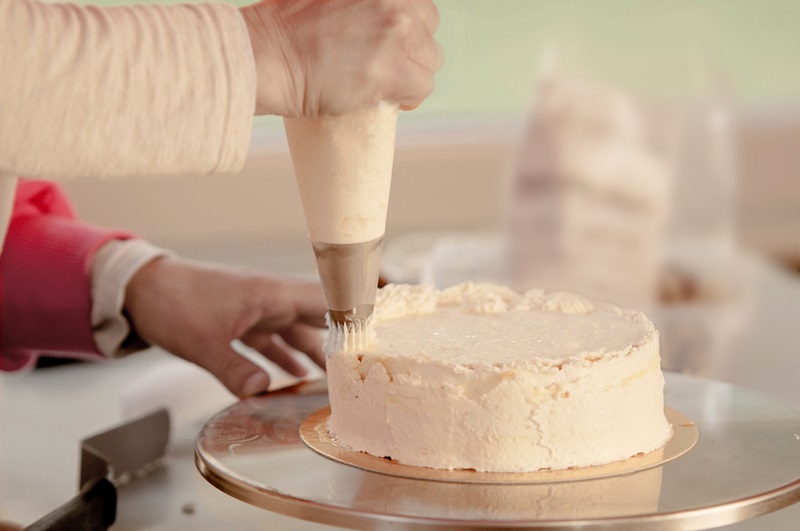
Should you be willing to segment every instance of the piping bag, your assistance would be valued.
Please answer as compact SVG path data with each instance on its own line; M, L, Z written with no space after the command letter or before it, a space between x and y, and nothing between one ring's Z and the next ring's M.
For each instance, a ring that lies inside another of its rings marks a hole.
M395 143L398 106L391 102L382 102L375 106L346 115L309 118L285 118L284 124L305 216L328 311L329 333L326 351L364 349L373 339L372 322L389 197Z

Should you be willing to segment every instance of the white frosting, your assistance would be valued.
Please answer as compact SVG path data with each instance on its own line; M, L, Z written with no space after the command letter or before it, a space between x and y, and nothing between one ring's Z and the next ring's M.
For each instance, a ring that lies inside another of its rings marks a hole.
M375 340L375 333L373 323L373 316L370 316L363 321L355 321L344 324L332 322L328 313L326 315L326 320L328 331L324 348L326 353L330 353L344 351L362 351L369 347Z
M672 434L663 412L663 378L660 368L658 333L644 314L592 301L574 295L534 290L521 295L500 286L463 284L440 292L426 286L388 286L379 292L374 316L376 339L367 349L329 352L328 367L332 434L341 445L382 457L386 455L404 464L437 468L471 468L482 471L515 472L599 465L661 448Z
M367 242L384 235L394 152L398 108L396 104L382 102L378 106L342 116L329 116L314 118L287 118L284 122L299 189L311 240L326 243L345 244Z

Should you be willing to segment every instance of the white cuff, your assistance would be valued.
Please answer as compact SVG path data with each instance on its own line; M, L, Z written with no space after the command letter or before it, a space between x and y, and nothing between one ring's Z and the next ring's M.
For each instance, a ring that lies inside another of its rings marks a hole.
M101 247L94 255L91 267L91 295L92 299L91 322L95 343L102 354L108 357L120 357L150 346L135 334L123 312L126 288L132 277L145 265L156 258L173 254L172 252L155 246L143 240L132 239L130 240L112 240Z

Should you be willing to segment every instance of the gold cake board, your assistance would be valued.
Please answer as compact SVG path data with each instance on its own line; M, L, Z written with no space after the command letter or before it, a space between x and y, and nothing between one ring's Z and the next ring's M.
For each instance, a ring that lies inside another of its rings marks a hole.
M297 518L357 529L573 529L640 529L693 530L726 525L776 510L800 500L800 412L768 395L730 384L685 375L666 373L666 410L677 431L663 453L648 454L602 467L523 474L495 474L481 479L476 471L443 471L407 466L353 451L359 463L344 464L342 449L328 441L330 458L309 449L303 441L300 430L313 447L328 436L323 424L328 403L325 382L306 384L240 402L211 417L196 440L195 461L202 475L217 488L248 503ZM409 470L438 477L409 477ZM691 448L692 433L700 433L695 446Z

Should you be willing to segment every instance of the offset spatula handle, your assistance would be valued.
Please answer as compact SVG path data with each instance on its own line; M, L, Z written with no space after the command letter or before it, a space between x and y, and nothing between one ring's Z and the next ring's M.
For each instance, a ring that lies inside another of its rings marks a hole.
M24 529L23 531L106 531L114 522L116 517L117 495L116 489L110 481L104 478L100 478L86 484L79 494L71 500Z

